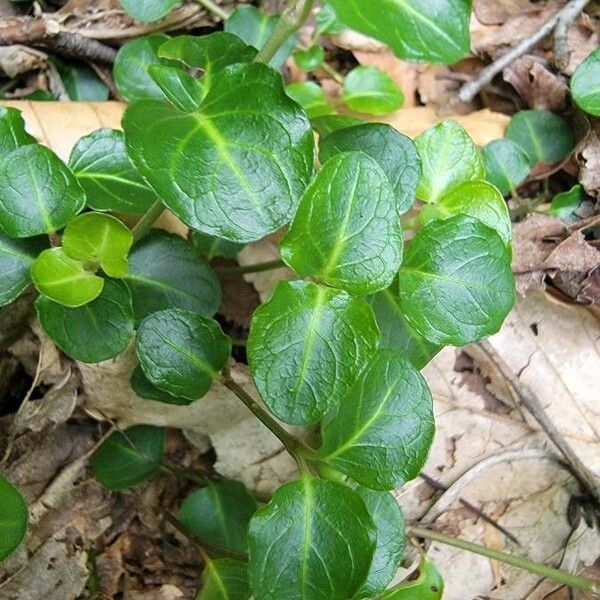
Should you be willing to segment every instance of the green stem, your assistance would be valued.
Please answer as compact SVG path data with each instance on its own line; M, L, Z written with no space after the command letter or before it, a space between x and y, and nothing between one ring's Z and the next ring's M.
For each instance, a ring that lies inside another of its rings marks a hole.
M132 230L134 242L138 241L146 235L147 235L153 226L163 213L165 209L164 205L159 201L154 203L142 217L138 223L134 226Z
M217 268L215 272L225 274L244 274L264 272L270 270L281 268L286 266L284 262L280 259L276 260L244 266L235 267Z
M570 587L600 596L600 580L595 580L570 574L565 571L544 565L533 561L529 559L516 556L476 544L429 529L418 527L408 527L407 534L418 538L427 539L458 548L516 567L566 585Z
M199 4L214 14L218 17L224 20L228 19L230 15L228 12L211 0L196 0Z

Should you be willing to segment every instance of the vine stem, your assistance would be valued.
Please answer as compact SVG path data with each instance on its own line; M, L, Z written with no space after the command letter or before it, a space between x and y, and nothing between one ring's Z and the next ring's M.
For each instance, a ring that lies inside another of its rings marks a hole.
M276 260L244 266L233 267L217 268L215 272L225 274L247 274L263 272L280 268L285 267L285 263L280 259L276 259Z
M165 210L164 205L159 201L157 201L151 205L147 212L143 216L137 224L132 229L134 243L138 241L146 235L147 235L152 227L161 216Z
M196 2L223 20L229 19L229 13L224 9L211 0L196 0Z
M531 560L482 546L429 529L415 526L407 527L407 535L422 539L426 539L474 553L527 571L566 585L572 588L591 593L600 597L600 580L595 580L571 574L565 571L544 565Z

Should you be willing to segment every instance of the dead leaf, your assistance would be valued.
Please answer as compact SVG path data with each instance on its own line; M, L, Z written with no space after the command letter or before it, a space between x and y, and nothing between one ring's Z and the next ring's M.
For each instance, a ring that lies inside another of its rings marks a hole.
M592 130L588 137L576 151L575 155L580 166L579 181L588 194L596 198L600 198L600 138L597 131Z
M482 24L491 25L503 24L508 18L532 7L530 0L475 0L473 8L475 16Z

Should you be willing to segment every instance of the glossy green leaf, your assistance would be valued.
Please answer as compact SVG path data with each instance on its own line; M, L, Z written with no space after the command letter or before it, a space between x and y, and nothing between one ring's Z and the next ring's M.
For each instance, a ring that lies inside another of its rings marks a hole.
M44 237L34 238L23 240L16 240L8 237L0 231L0 306L5 306L17 298L31 284L30 267L33 261L48 245L48 240Z
M352 151L361 151L370 156L377 161L388 177L396 195L398 214L404 214L414 203L416 190L421 174L421 161L413 141L386 124L370 123L342 129L333 133L320 142L320 159L323 164L335 154Z
M327 99L324 91L321 86L312 81L308 81L289 84L286 88L287 95L300 105L311 119L334 114L334 109Z
M243 249L245 245L233 242L216 237L203 234L195 231L192 235L192 242L200 254L208 261L220 256L228 258L235 258L239 252Z
M73 175L63 162L48 148L35 144L30 144L18 148L0 158L0 226L10 237L30 237L59 230L82 209L85 203L85 194Z
M247 532L249 521L256 511L257 507L255 499L249 492L244 484L238 481L222 480L191 492L182 503L179 515L179 519L186 529L211 544L234 551L243 552L247 551Z
M337 115L333 114L319 117L315 117L311 119L311 125L321 138L324 138L336 131L352 126L364 124L364 120L344 115Z
M600 48L597 48L577 67L571 79L571 92L574 102L584 111L595 116L600 116Z
M98 297L102 291L105 280L91 272L86 270L81 262L72 258L61 248L52 248L43 251L33 262L31 266L31 278L38 291L49 299L62 305L73 308L83 306Z
M361 497L345 485L306 476L302 480L288 483L277 490L268 505L257 512L250 522L249 535L249 578L255 597L265 600L347 600L353 597L365 580L374 554L376 529Z
M515 114L509 123L505 136L518 144L525 152L529 158L531 166L540 162L549 163L559 162L568 156L574 147L574 137L570 126L561 117L547 110L525 110Z
M70 357L85 363L98 363L115 357L123 352L129 345L133 337L134 323L131 305L131 297L127 288L121 281L106 279L102 292L95 300L79 308L68 308L43 296L39 297L35 305L42 328L55 343Z
M169 13L171 9L181 3L181 0L120 0L121 5L126 12L135 19L141 22L151 22L159 20Z
M346 105L354 111L376 115L383 115L400 109L404 102L404 96L402 92L386 73L377 67L369 66L360 66L355 68L346 76L343 88L342 99Z
M581 218L576 212L579 207L586 197L585 191L580 184L577 184L569 190L555 195L547 212L549 214L567 221L576 221Z
M131 387L135 394L144 399L157 401L169 404L180 405L188 405L193 402L184 398L178 398L166 392L161 390L148 381L139 365L133 370L130 380Z
M384 0L327 0L342 21L349 27L386 43L398 57L407 60L435 63L450 64L457 62L469 53L470 47L469 26L471 10L471 0Z
M108 100L110 93L108 86L104 83L92 68L84 63L76 61L62 61L53 56L52 61L55 65L70 100L74 101L97 102L103 102Z
M359 152L349 152L336 155L326 162L304 195L288 233L280 244L282 259L300 275L314 277L328 285L359 295L372 293L388 287L399 269L402 257L403 238L398 219L397 202L389 179L377 162L366 154Z
M498 234L478 220L460 215L441 220L433 221L424 227L409 244L403 265L399 273L399 306L411 326L429 341L436 344L461 346L477 341L498 331L515 301L515 284L511 269L510 251Z
M308 48L296 51L293 56L296 64L299 68L305 71L312 71L318 68L323 63L325 56L325 52L323 47L317 44L315 44Z
M521 147L510 139L504 138L490 142L482 149L482 153L486 172L486 179L494 185L504 194L515 191L518 185L526 179L530 172L529 157Z
M417 191L417 197L426 202L435 203L443 195L464 182L485 178L484 164L479 150L463 127L457 121L449 120L440 123L422 133L414 140L422 162L422 175Z
M253 596L248 583L247 566L245 563L230 559L224 559L210 560L206 561L203 573L201 589L195 600L248 600Z
M199 257L191 246L181 237L161 231L155 230L134 245L129 257L129 272L125 280L132 293L134 313L138 322L150 314L169 308L176 308L193 311L208 317L217 313L221 300L221 293L218 280L213 270Z
M433 403L427 384L415 367L399 354L390 350L379 350L322 429L323 444L319 452L327 463L345 473L364 486L378 490L390 490L401 486L418 475L425 463L434 434Z
M217 322L194 312L177 309L168 309L153 314L145 318L139 325L136 343L136 349L140 364L145 376L154 386L175 396L195 400L202 397L210 388L216 374L227 364L231 351L231 341L222 331Z
M225 32L236 35L246 43L259 50L263 47L272 34L279 21L280 16L276 15L269 16L260 12L256 7L250 6L242 6L237 8L225 22L224 26ZM269 64L276 68L281 67L285 61L291 54L297 43L297 36L294 34L289 37L271 60Z
M205 95L205 89L200 81L180 68L162 65L150 65L148 72L154 81L161 89L167 98L178 108L183 111L191 112L197 109Z
M19 147L30 144L36 144L35 138L28 134L25 129L25 124L22 117L21 112L14 108L6 107L0 107L0 157Z
M127 109L123 122L129 149L135 163L169 208L185 223L198 231L237 242L257 240L278 229L289 221L312 174L314 163L314 139L308 120L299 107L285 95L281 75L263 64L239 64L227 67L215 76L213 85L198 111L186 114L161 102L151 101L135 103Z
M0 562L5 559L19 546L25 535L27 529L28 519L28 511L26 503L23 497L17 488L12 485L6 478L0 475Z
M422 558L419 568L419 574L416 579L412 579L387 592L381 596L379 600L441 600L443 595L444 587L443 579L433 564L426 558Z
M165 436L165 429L144 425L138 425L127 429L123 432L117 431L101 444L92 457L91 464L95 476L104 487L112 491L123 490L144 481L159 470L164 450Z
M78 140L69 157L69 166L85 191L87 198L87 205L95 210L137 214L145 213L157 199L156 195L136 170L127 152L122 131L107 129L100 129Z
M114 217L101 213L89 212L78 216L71 220L65 229L62 239L62 246L65 253L72 258L81 261L87 261L99 265L108 276L121 279L128 273L127 258L133 242L133 236L130 230L120 221Z
M253 317L247 348L249 362L253 379L260 394L271 411L287 423L315 423L332 407L346 396L357 375L367 364L377 349L379 334L372 310L364 300L351 297L345 293L303 281L279 282L271 299L256 310Z
M331 6L325 4L320 9L316 16L317 30L318 33L324 35L335 35L341 33L346 27L341 21Z

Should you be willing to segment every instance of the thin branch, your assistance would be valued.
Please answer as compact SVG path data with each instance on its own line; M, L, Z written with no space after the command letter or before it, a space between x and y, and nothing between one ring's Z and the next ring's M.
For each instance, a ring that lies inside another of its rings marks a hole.
M138 241L148 234L152 227L161 216L165 210L164 206L160 201L156 201L142 217L138 223L133 227L132 232L134 241Z
M280 268L286 267L285 263L280 259L276 259L276 260L244 266L232 267L217 268L215 272L225 274L246 274L263 272Z
M215 15L223 20L227 20L230 16L228 12L211 0L196 0L196 2Z

